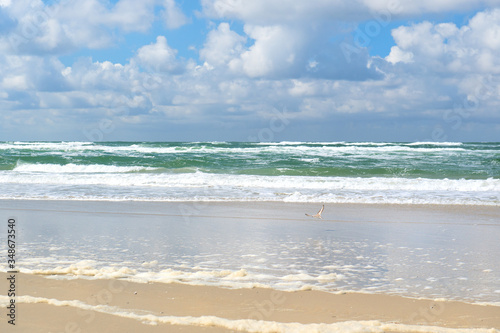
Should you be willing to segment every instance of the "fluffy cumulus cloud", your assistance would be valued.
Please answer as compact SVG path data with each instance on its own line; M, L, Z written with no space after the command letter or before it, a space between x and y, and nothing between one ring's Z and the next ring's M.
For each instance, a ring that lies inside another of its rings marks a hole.
M399 27L392 32L397 45L393 47L390 54L386 59L392 63L404 62L406 63L415 62L423 64L435 71L453 73L489 73L496 74L500 73L500 60L495 55L500 49L500 10L496 9L479 13L470 20L469 24L459 28L452 23L433 24L429 22L424 22L408 26Z
M499 121L500 69L500 16L499 1L432 0L416 2L408 0L292 1L201 0L201 6L186 14L175 0L115 1L90 0L51 2L36 0L0 1L0 138L5 140L18 135L26 135L25 139L73 139L78 140L125 139L211 139L244 140L257 137L259 130L281 119L288 127L275 133L274 139L364 139L397 140L480 138L490 124ZM393 27L390 53L384 57L372 55L356 34L359 23L378 24L377 29L388 29L387 23L411 19L411 23ZM120 63L83 56L63 59L83 50L111 50L128 36L141 34L149 41L134 44L131 57ZM203 22L197 29L206 29L195 53L188 55L171 45L182 45L171 34L195 24L195 20ZM451 22L435 22L424 15L463 11L474 13L461 26ZM185 135L191 130L206 133L204 137ZM357 136L352 133L373 134L373 138Z
M466 25L459 27L452 23L445 23L435 24L428 22L419 23L394 29L392 33L396 44L385 59L400 70L404 70L408 73L414 72L413 76L422 80L438 82L444 87L456 90L455 103L472 104L477 113L483 112L490 113L498 107L498 102L496 97L500 91L500 61L496 55L500 50L500 9L491 9L476 14Z
M57 54L74 51L83 48L97 49L113 46L116 42L116 35L137 32L145 33L151 28L156 18L155 7L163 7L163 17L166 28L178 28L189 21L173 0L166 0L162 2L155 0L134 1L130 0L120 0L112 3L100 0L62 1L54 1L45 3L40 0L21 0L13 2L7 2L1 7L0 16L5 18L0 25L4 25L2 31L7 32L2 34L0 41L0 49L9 52L38 53L50 53Z
M161 73L163 72L172 73L180 70L180 64L176 57L177 53L177 50L173 49L167 44L167 39L163 36L157 36L156 43L144 46L138 50L136 58L138 62L148 70L151 71Z
M303 30L290 28L291 27L278 25L272 26L255 26L247 25L245 29L246 34L256 42L242 53L237 61L233 62L232 65L236 70L240 70L250 77L260 77L274 74L289 75L295 68L299 64L304 62L304 49L306 37Z
M165 9L163 13L163 18L166 26L170 29L175 29L180 27L187 23L188 23L189 19L185 15L175 2L174 0L164 0L164 5Z
M244 49L244 45L246 42L246 38L231 30L230 26L227 22L223 22L215 29L209 32L204 46L200 53L200 58L206 62L209 66L224 67L233 67L232 62L239 58Z

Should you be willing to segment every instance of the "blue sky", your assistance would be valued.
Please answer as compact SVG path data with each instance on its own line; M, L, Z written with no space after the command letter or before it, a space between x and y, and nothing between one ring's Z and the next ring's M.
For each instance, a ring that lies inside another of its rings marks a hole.
M203 141L208 140L249 141L317 141L500 141L500 123L500 0L426 0L418 2L407 0L303 1L281 0L203 0L199 1L151 0L138 1L70 0L58 1L0 0L0 140L155 141Z

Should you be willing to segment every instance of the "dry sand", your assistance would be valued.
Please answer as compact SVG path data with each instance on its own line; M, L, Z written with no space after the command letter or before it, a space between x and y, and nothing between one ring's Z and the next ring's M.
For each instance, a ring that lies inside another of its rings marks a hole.
M89 280L85 279L59 280L34 275L18 274L17 281L18 296L15 328L7 323L5 305L1 311L0 332L232 332L239 327L248 332L250 327L255 327L257 331L272 330L273 324L268 322L309 324L314 323L335 323L349 321L376 321L369 325L361 325L358 331L353 323L347 326L358 332L419 332L408 326L382 324L391 323L426 326L425 332L440 331L427 326L447 328L495 328L494 333L500 328L500 307L448 301L421 300L389 295L353 293L334 294L316 291L283 292L270 289L226 289L215 287L157 283L144 284L120 280ZM275 325L276 331L287 332L295 326L287 327ZM296 326L305 331L313 331L321 326ZM172 320L186 319L186 325L171 325ZM255 325L257 319L267 322L259 328ZM6 273L0 273L1 280L6 282ZM238 325L240 319L251 319L255 321L242 322ZM228 329L225 321L237 326ZM227 319L218 324L218 318ZM168 318L160 321L154 318ZM331 327L323 332L333 331ZM204 318L211 315L217 318ZM146 317L149 313L155 317ZM4 305L7 297L3 297Z

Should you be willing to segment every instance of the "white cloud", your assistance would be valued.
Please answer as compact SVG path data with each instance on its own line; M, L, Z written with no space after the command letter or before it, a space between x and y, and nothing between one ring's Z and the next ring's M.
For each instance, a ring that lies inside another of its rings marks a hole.
M496 0L422 0L418 1L410 0L362 0L361 3L372 12L389 12L398 16L419 15L429 13L440 13L453 11L456 12L464 12L489 6L499 5L500 1Z
M462 76L468 73L500 73L500 58L494 56L500 49L500 8L477 13L468 24L459 28L453 23L434 24L429 22L424 22L408 26L402 26L393 30L392 34L397 45L392 48L386 60L393 63L402 62L415 62L414 66L424 66L438 73L446 72L452 74Z
M163 17L166 27L170 29L175 29L180 27L184 25L190 21L184 14L181 9L177 6L174 0L164 0L164 6L165 10L163 14Z
M393 63L394 64L399 62L408 63L409 63L413 61L413 53L411 52L406 52L402 50L397 46L393 46L390 53L385 59L389 62Z
M168 46L165 36L157 36L156 43L148 45L142 47L138 50L136 58L139 63L147 69L158 72L177 72L181 69L179 63L176 58L177 51Z
M231 30L228 23L221 23L216 29L209 32L204 47L200 52L200 59L206 61L209 66L229 69L233 74L251 77L260 77L295 76L299 73L298 67L306 68L305 50L306 42L305 34L303 30L285 25L264 26L244 25L245 34L254 42L248 48L245 44L248 39Z
M137 47L134 57L122 63L84 58L64 66L57 56L80 49L109 47L132 31L148 31L155 19L163 19L167 28L174 29L186 23L187 19L175 2L168 0L137 2L122 0L114 4L98 0L62 1L50 8L35 0L19 0L1 8L17 19L3 24L9 27L0 39L0 107L4 110L16 110L20 120L45 123L44 117L54 117L55 122L74 118L76 129L105 117L125 126L141 125L153 129L166 122L185 125L202 121L206 124L254 124L272 114L270 110L277 105L286 105L293 120L315 121L326 129L340 116L367 123L373 120L414 122L425 118L427 127L443 123L443 115L458 103L476 102L475 115L482 115L487 123L499 108L500 82L500 9L483 10L462 26L451 23L435 23L419 20L415 24L400 26L392 31L395 43L386 59L370 56L367 48L358 48L349 63L342 53L339 43L349 36L353 25L349 22L342 31L335 20L371 19L374 11L383 12L388 1L264 1L216 0L203 2L204 14L222 20L207 34L198 58L183 60L163 35L157 36L155 42ZM391 18L415 15L419 13L455 10L463 1L433 1L413 2L400 0L399 6L392 8ZM38 22L30 36L30 41L20 34L28 32L29 22ZM9 38L16 34L22 38L19 44L9 43ZM467 5L474 8L487 2L471 1ZM226 20L242 20L231 26ZM159 11L156 7L166 7L164 14ZM240 22L244 32L239 32ZM0 122L6 118L0 114Z
M265 25L281 23L308 22L312 19L318 21L322 21L334 19L359 18L366 16L368 9L359 1L348 2L340 0L331 1L323 0L296 1L292 0L279 0L275 1L259 0L250 1L240 0L202 0L203 13L209 17L237 19L244 21L250 24Z
M246 38L231 30L228 23L221 23L216 29L209 32L206 41L202 50L200 50L200 58L212 66L219 66L228 65L230 61L239 57L244 49L244 43L246 42Z
M206 62L207 68L226 68L234 75L243 75L253 78L289 78L308 77L351 78L375 77L374 70L367 68L368 54L365 49L357 49L357 59L347 64L338 44L332 44L329 40L333 33L324 26L319 27L308 23L295 25L291 24L261 25L244 24L245 36L241 36L231 29L228 23L221 23L217 28L209 32L203 48L200 52L200 59Z
M500 51L500 9L495 9L481 12L474 16L470 21L469 25L470 31L464 32L467 42L482 48L486 48L493 51Z
M310 0L306 1L284 0L255 0L251 1L241 0L202 0L203 13L208 17L238 19L251 24L266 25L270 24L298 22L310 22L314 20L318 22L329 20L340 20L345 21L354 20L359 21L372 19L379 15L389 16L391 20L430 13L453 12L464 12L489 6L500 5L500 0L424 0L420 1L408 0L355 0L351 1L335 0Z
M210 59L207 63L213 66L224 63L234 75L245 75L251 78L269 78L278 79L308 77L317 77L335 79L356 79L375 78L381 75L374 69L370 68L367 48L356 48L355 59L346 59L339 45L342 41L337 35L346 35L344 21L354 17L368 17L363 13L369 9L360 9L352 4L344 1L335 1L313 0L308 2L287 0L276 1L204 0L202 3L204 15L220 19L237 19L243 21L243 28L246 36L239 36L230 30L228 25L219 25L218 29L209 34L204 48L200 54L202 60ZM248 37L246 43L242 43L242 37Z
M29 86L27 82L26 76L22 75L14 75L12 76L8 76L3 78L2 82L2 86L4 89L11 90L25 90L29 88Z
M100 22L104 25L116 26L126 32L131 31L136 31L145 32L150 28L154 20L154 10L155 0L143 0L139 1L133 0L119 0L109 12L101 13L102 21Z
M111 46L115 40L114 29L119 29L124 32L138 31L145 32L150 28L155 18L154 11L155 0L136 1L128 0L120 0L112 6L107 2L96 0L69 0L46 5L40 0L22 0L11 3L6 9L9 16L12 20L8 29L9 33L0 37L0 48L11 53L16 53L20 52L33 54L56 53L65 53L82 47L94 49Z
M304 31L280 25L270 26L259 26L245 25L245 31L249 37L255 40L254 44L246 51L241 54L240 61L236 61L231 64L233 70L241 68L244 73L251 77L255 77L281 75L289 75L296 71L297 66L304 65L304 52L305 40Z

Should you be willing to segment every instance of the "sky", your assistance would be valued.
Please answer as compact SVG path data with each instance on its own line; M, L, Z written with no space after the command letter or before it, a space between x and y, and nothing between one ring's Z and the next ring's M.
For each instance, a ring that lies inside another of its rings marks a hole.
M0 141L387 141L500 141L500 0L303 0L118 0L0 0Z

